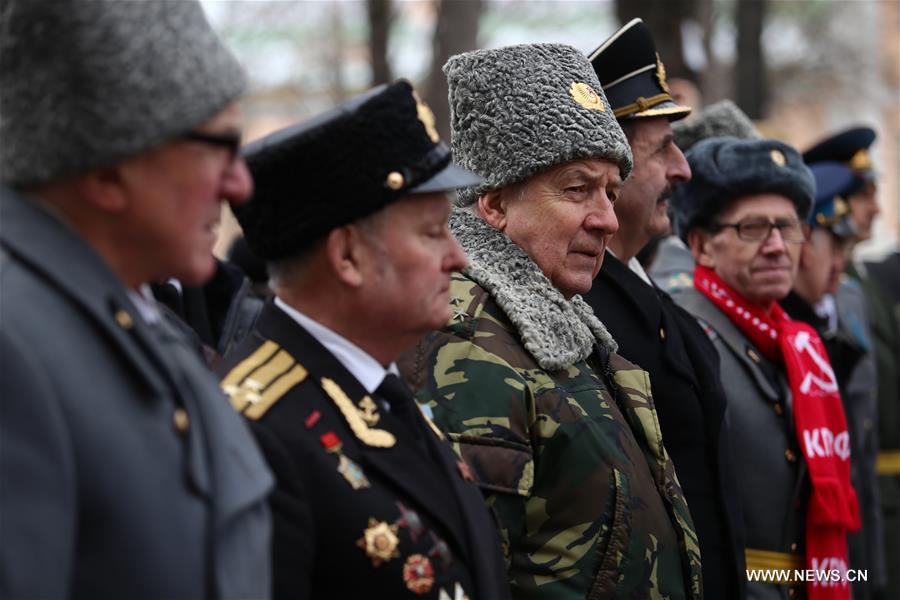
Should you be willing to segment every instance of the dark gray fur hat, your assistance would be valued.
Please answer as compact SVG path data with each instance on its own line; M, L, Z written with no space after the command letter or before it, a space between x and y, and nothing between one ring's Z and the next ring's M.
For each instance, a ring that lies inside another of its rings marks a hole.
M796 149L780 141L768 139L744 140L732 137L717 137L698 142L685 153L692 172L691 180L676 187L671 201L675 214L675 227L679 236L686 242L688 232L693 226L706 227L734 201L747 196L766 193L780 194L794 202L800 219L805 220L810 212L816 189L814 176Z
M211 29L198 2L194 0L164 1L28 0L4 0L0 6L0 181L18 186L51 181L114 163L152 148L209 120L240 95L246 84L243 70Z
M726 99L710 105L686 119L672 124L672 128L676 145L684 152L700 141L708 138L728 136L744 139L760 139L762 136L747 116L734 102Z
M451 57L443 69L448 79L451 119L451 142L454 159L458 164L480 175L484 180L483 184L458 192L457 205L464 206L473 204L481 193L515 183L557 165L579 159L596 158L606 159L618 164L623 179L631 173L632 156L629 144L616 119L587 57L571 46L555 44L529 44L465 53Z

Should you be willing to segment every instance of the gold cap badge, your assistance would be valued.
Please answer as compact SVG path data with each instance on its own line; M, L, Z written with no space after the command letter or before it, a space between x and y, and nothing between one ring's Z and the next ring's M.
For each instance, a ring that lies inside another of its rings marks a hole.
M665 93L670 93L670 90L667 84L666 77L666 71L664 65L661 60L658 53L656 55L657 68L656 71L656 76L659 84Z
M431 109L421 99L417 93L413 90L413 97L415 98L417 105L417 116L418 118L425 128L427 134L432 142L437 143L440 141L440 137L436 127L436 119Z
M784 155L779 149L774 149L770 151L770 156L773 162L774 163L779 166L785 166L786 162L786 159Z
M570 93L575 101L580 105L588 109L597 110L603 112L605 108L603 101L597 92L588 84L579 82L572 82L570 89Z
M848 166L853 170L858 172L872 170L873 164L868 149L862 148L854 154L848 163Z

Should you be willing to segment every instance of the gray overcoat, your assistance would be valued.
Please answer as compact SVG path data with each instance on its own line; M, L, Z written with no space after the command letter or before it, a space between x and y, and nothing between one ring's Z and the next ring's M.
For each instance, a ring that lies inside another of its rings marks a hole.
M733 463L737 471L735 477L741 498L747 549L793 554L802 561L805 528L804 524L809 487L805 464L794 431L790 391L781 370L769 362L714 304L691 286L678 292L673 297L680 306L696 317L712 341L720 356L721 377L727 400L725 416L731 440ZM789 585L747 582L748 600L788 599ZM750 560L746 568L753 568Z
M149 599L266 598L270 591L270 517L265 502L273 480L244 424L181 337L164 323L149 326L141 319L119 280L86 243L58 218L13 191L0 186L0 484L0 598L145 598Z

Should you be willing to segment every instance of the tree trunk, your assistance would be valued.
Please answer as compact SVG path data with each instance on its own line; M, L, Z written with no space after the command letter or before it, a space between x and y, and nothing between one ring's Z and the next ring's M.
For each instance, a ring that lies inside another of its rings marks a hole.
M371 69L371 86L389 82L393 79L387 57L389 36L392 22L392 0L366 0L369 29L369 46Z
M437 127L442 139L449 140L449 114L447 81L442 71L442 67L450 56L477 48L478 23L484 6L484 0L436 0L437 14L432 46L432 58L430 70L425 86L424 99L434 113Z
M735 68L735 94L736 102L751 119L763 119L767 93L765 77L765 67L761 40L767 5L766 0L745 0L737 3L737 58Z
M695 82L698 76L684 61L681 28L682 21L695 17L697 10L697 0L669 0L665 2L658 0L616 0L616 13L622 25L637 17L642 19L652 34L660 58L665 65L667 76L685 78ZM597 46L603 41L598 39Z

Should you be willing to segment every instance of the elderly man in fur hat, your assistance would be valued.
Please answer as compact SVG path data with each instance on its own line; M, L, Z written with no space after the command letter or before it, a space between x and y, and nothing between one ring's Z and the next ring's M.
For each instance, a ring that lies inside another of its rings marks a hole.
M0 598L266 598L270 590L270 518L265 501L273 481L250 435L184 339L161 318L146 283L173 277L198 285L213 273L215 230L223 201L238 205L249 197L252 185L245 162L236 154L242 124L235 102L245 85L242 69L211 30L197 2L42 2L10 0L0 4L0 301L0 365L0 520Z
M579 295L588 290L601 265L609 238L618 229L613 204L632 166L630 148L586 56L566 45L536 44L473 52L452 57L445 67L450 93L452 142L455 159L484 178L484 183L459 193L450 225L471 263L451 281L451 319L408 354L402 370L466 460L474 467L475 477L499 517L514 597L568 599L619 597L699 598L700 594L699 555L691 517L662 440L646 373L616 354L616 343Z
M725 384L730 446L737 471L746 541L746 571L758 578L747 582L749 598L778 600L804 592L809 600L851 597L848 581L833 575L848 569L847 533L859 527L858 501L850 480L850 447L846 420L835 376L820 336L810 325L791 319L778 304L790 291L796 279L802 246L808 238L806 221L815 193L815 181L796 149L776 140L741 140L728 136L701 141L686 153L693 179L676 190L673 200L681 236L691 249L696 262L692 287L679 292L674 299L700 321L719 353L722 379ZM801 581L784 575L808 569L832 577L827 585Z

